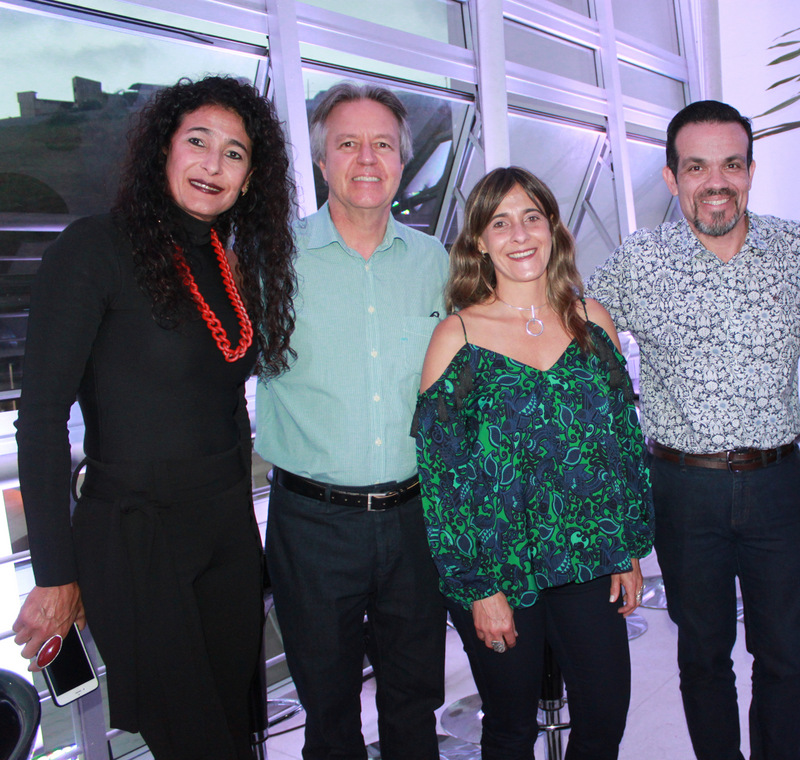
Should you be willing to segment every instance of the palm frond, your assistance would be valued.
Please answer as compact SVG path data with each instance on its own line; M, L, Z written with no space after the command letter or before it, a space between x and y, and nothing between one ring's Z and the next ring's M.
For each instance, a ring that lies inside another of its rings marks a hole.
M758 116L765 116L775 112L791 105L800 100L800 94L798 94L780 104L773 107Z
M800 31L800 26L784 33L775 39L768 49L773 50L780 49L786 51L773 60L767 65L773 66L796 60L800 57L800 40L792 37ZM754 137L761 138L779 134L800 128L800 121L793 121L753 131ZM795 90L796 94L786 99L757 116L756 118L765 117L787 108L800 101L800 93ZM800 74L795 74L784 77L767 87L767 91L795 82L800 81Z
M754 139L759 139L767 137L800 128L800 121L795 121L782 124L753 131Z
M767 90L773 89L784 84L791 81L796 80L800 81L800 75L793 75L774 83L767 88Z
M782 63L800 56L800 49L791 52L779 57L769 63L768 65L774 65Z

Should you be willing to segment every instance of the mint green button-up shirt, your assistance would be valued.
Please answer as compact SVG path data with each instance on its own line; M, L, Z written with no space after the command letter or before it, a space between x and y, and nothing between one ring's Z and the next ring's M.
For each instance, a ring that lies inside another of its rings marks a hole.
M338 485L362 486L409 478L416 472L415 444L410 432L424 357L433 329L445 315L443 292L448 270L448 255L437 239L389 219L384 239L368 260L346 245L332 221L327 205L296 225L298 295L295 299L296 326L290 342L297 355L288 372L257 387L256 403L257 424L255 448L264 459L294 474Z

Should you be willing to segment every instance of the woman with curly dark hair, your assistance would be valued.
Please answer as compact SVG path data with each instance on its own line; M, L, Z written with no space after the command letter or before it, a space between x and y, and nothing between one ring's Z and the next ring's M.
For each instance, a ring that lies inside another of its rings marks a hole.
M250 471L251 439L244 387L256 364L263 378L286 369L293 326L293 243L289 223L295 197L282 132L272 107L249 85L224 77L209 77L163 89L140 114L131 136L117 201L110 215L82 219L69 226L46 252L32 294L24 378L18 423L19 469L36 583L13 626L25 657L33 657L45 641L87 618L106 667L112 726L141 733L156 758L225 760L252 757L248 703L260 649L262 613L262 551L252 507ZM70 454L67 421L76 396L85 422L86 475L70 522Z

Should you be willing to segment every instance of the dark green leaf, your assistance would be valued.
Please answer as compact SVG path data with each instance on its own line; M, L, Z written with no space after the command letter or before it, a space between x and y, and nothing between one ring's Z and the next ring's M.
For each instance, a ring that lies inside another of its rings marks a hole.
M795 96L772 108L759 115L761 117L768 115L784 108L800 100L800 94Z
M770 62L768 65L773 65L781 63L795 58L800 56L800 50L797 50L790 53L788 53Z
M800 75L794 75L779 81L771 85L767 88L768 90L773 89L777 87L793 80L800 80Z
M800 121L795 122L791 122L754 131L754 139L759 139L767 137L800 128Z

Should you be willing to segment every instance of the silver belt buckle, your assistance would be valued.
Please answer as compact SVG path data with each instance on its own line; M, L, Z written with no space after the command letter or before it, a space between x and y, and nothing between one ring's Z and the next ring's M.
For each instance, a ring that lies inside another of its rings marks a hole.
M368 493L367 496L367 511L374 511L372 508L372 499L373 495L377 495L379 494Z

